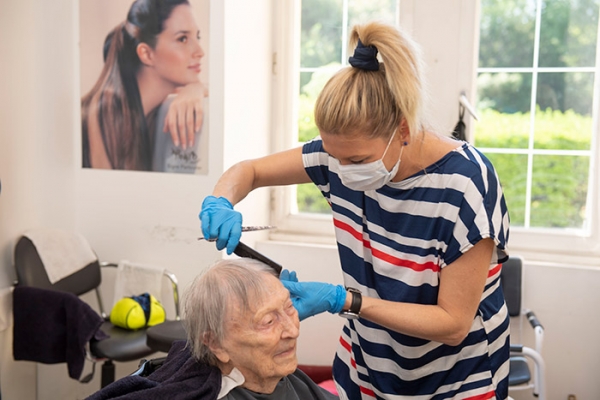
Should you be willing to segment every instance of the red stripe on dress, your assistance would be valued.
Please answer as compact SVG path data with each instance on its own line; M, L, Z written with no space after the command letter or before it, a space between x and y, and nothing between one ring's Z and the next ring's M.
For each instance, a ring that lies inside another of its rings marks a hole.
M340 336L340 342L345 349L349 351L351 354L351 344L344 340L342 336ZM350 360L351 364L354 369L357 369L357 365L355 360L351 355Z
M340 336L340 342L343 347L350 352L351 350L351 344L344 340L342 336Z
M466 400L486 400L495 397L495 391L491 391L491 392L486 393L470 397L463 399Z
M334 218L334 226L343 230L349 233L357 239L357 240L362 241L362 234L354 229L348 224L340 221Z
M501 270L502 264L497 264L495 267L488 272L488 278L489 278L495 275Z
M363 247L370 249L373 256L390 264L401 267L409 268L415 271L420 272L427 270L430 270L434 272L439 272L440 269L438 265L432 262L429 262L422 264L398 258L391 255L380 250L372 249L370 241L362 239L362 234L353 228L348 224L335 219L334 220L334 226L348 233L355 238L363 243Z
M366 395L370 396L374 398L376 397L374 391L365 387L359 384L360 392ZM351 344L344 340L342 336L340 336L340 342L344 348L348 350L350 353L351 349ZM354 357L350 357L351 366L356 370L357 370L357 365L355 360Z
M359 386L360 390L360 392L366 395L372 396L374 398L376 397L374 391L363 386Z

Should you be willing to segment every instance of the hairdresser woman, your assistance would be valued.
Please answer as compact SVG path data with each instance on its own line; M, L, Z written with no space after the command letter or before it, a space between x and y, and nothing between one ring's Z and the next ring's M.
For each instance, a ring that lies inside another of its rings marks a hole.
M94 168L138 170L153 170L153 165L165 165L165 160L153 160L153 157L165 158L171 153L160 136L170 132L172 143L183 151L191 151L197 143L197 133L201 127L203 112L203 99L206 94L198 75L201 69L201 59L204 53L199 43L200 34L188 0L135 0L130 8L126 20L109 33L104 47L105 61L102 72L93 88L82 100L83 166ZM164 121L157 118L159 108L171 93L176 95L170 100ZM158 138L163 149L154 149Z
M423 94L420 63L417 51L409 38L392 26L373 23L353 28L350 41L356 49L348 67L341 70L326 84L315 105L315 120L321 136L299 148L239 163L224 173L212 192L204 201L200 215L204 237L217 239L217 247L231 253L241 238L241 215L231 207L257 187L314 182L331 204L345 287L317 282L296 282L295 273L284 272L281 277L290 292L301 319L326 311L349 318L342 330L333 369L341 399L451 398L506 399L509 362L509 332L507 312L499 282L499 263L507 259L508 215L499 181L491 163L470 144L442 136L426 128L421 118Z

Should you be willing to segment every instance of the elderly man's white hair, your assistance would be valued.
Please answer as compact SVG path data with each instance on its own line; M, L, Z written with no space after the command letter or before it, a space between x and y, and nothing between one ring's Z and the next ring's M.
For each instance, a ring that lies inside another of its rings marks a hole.
M265 273L277 277L276 271L260 261L247 258L221 260L200 274L186 291L183 301L183 319L187 334L188 345L191 349L193 355L198 361L212 365L217 366L217 360L210 350L207 339L220 344L225 336L224 327L229 305L234 301L242 308L242 312L248 311L250 302L259 298L266 292Z

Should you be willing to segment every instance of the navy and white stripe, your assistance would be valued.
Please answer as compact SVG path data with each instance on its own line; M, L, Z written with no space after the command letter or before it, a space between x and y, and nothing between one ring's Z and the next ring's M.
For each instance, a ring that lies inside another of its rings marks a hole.
M358 288L368 296L393 301L423 304L437 304L440 270L457 259L482 239L492 238L496 245L478 312L466 339L459 346L450 346L401 334L362 319L348 321L342 331L334 365L334 375L342 398L357 399L486 399L507 397L509 338L508 316L499 282L500 264L507 258L506 246L509 227L508 213L498 178L491 163L471 145L465 143L428 168L401 182L392 182L377 191L360 192L349 189L341 183L336 168L318 138L303 146L303 160L306 171L331 205L340 257L346 285Z

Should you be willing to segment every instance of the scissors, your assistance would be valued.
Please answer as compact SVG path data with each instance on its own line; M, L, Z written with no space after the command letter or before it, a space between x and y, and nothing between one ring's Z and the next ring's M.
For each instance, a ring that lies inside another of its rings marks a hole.
M263 230L275 229L277 227L268 225L263 225L265 226L243 226L242 228L242 232L247 232ZM198 240L216 241L216 239L206 239L203 237L199 237Z

